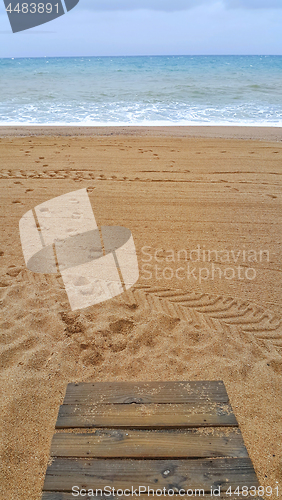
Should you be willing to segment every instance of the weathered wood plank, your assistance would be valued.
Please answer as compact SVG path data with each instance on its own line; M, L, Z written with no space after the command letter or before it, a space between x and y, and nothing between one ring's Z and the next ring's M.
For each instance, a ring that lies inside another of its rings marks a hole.
M41 499L42 500L72 500L75 498L71 493L53 492L43 492ZM91 498L86 496L85 499L85 500L89 500ZM98 497L97 500L99 500Z
M95 497L87 495L83 496L73 497L72 493L54 492L43 492L41 500L73 500L76 498L82 498L85 500L93 500L94 497L97 500L131 500L135 499L144 500L156 500L156 495L155 497L146 495L141 495L137 497L135 496L128 496L108 497L110 496L104 497ZM244 497L236 495L237 496L231 495L224 495L224 494L219 497L212 496L207 494L204 496L199 496L198 494L195 496L182 496L181 499L186 500L193 498L201 499L202 498L206 498L222 500L246 500L246 498L253 500L264 500L260 497L255 497L251 496L248 497L244 496ZM162 498L161 496L157 498Z
M199 430L171 431L120 430L107 429L103 430L98 430L93 433L58 433L53 436L51 448L51 456L62 457L115 458L162 458L173 457L178 458L185 457L247 457L248 455L240 431L231 432L226 435L216 428L212 430L213 434L206 435Z
M176 493L178 488L204 490L206 497L224 500L242 500L247 497L223 495L228 487L258 486L257 478L246 449L228 398L223 382L219 381L126 383L128 382L68 384L64 403L60 408L56 429L90 429L83 432L57 432L52 440L51 456L56 457L47 469L42 500L71 500L76 497L70 492L74 485L86 489L102 489L106 486L122 490L146 485L153 489L174 489ZM101 497L95 495L96 500L119 500L134 499L137 495ZM210 494L210 487L221 487L221 496L213 498ZM141 500L156 498L147 494L137 497ZM94 496L86 493L83 498L89 500ZM192 496L188 494L180 497L186 500ZM89 432L92 427L98 428L95 432ZM248 497L257 500L263 500L258 497ZM234 427L233 431L225 427Z
M114 403L118 404L125 403L191 403L203 400L210 402L228 403L228 397L223 381L184 381L182 382L116 382L111 383L107 382L68 384L64 401L64 405L85 404Z
M70 491L74 485L88 489L102 490L107 486L113 490L133 488L138 489L142 484L153 490L166 488L175 490L202 489L206 492L210 492L211 487L216 488L221 485L221 490L225 491L230 486L234 489L238 486L259 486L250 458L233 459L163 460L101 460L97 459L89 460L61 459L56 460L48 467L45 479L44 490L53 491Z
M207 404L203 401L196 404L181 404L175 405L171 404L151 404L147 405L143 404L120 404L94 405L90 406L82 405L63 405L60 407L56 426L57 429L70 428L89 428L102 427L125 428L166 428L187 427L229 426L237 427L238 423L230 405L226 404Z

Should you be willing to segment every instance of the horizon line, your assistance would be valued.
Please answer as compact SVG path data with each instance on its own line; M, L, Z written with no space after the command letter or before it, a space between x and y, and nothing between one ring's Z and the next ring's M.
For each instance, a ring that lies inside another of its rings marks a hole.
M282 54L141 54L143 55L138 54L136 55L91 55L59 56L6 56L0 57L0 61L2 59L42 59L47 58L51 59L68 58L107 58L136 57L282 57Z

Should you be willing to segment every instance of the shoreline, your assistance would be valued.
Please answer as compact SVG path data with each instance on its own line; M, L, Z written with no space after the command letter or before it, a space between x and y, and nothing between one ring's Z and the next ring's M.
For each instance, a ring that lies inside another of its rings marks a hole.
M278 142L282 141L282 127L248 126L218 125L220 126L210 125L204 126L200 125L194 126L98 126L55 126L51 125L39 126L21 125L23 126L0 126L0 138L11 137L44 136L60 136L64 137L87 136L123 136L146 137L183 137L216 138L231 139L250 140L271 141Z

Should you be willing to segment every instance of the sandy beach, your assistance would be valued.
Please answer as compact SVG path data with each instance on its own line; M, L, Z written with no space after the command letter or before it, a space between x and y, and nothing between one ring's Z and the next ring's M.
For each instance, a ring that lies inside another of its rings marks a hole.
M84 381L223 380L261 485L280 488L280 495L270 497L282 499L282 396L282 295L281 291L282 177L282 128L268 127L76 127L0 127L1 221L0 270L1 341L0 348L1 388L1 424L2 429L0 487L3 500L40 500L42 487L58 410L69 382ZM36 274L26 269L19 234L19 220L25 213L44 201L86 187L99 226L123 226L131 230L137 250L140 276L137 284L129 291L107 302L78 311L71 312L61 276Z

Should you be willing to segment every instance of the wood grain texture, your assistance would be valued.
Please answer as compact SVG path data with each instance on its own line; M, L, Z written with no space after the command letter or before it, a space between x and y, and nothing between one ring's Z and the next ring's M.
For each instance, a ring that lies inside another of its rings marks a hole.
M213 428L213 434L205 435L198 430L184 431L170 431L120 430L106 429L104 430L98 430L93 433L82 434L70 433L58 433L53 436L51 448L51 456L55 457L122 458L161 458L174 457L178 458L185 457L247 457L248 455L240 432L231 432L226 435L221 431Z
M60 407L56 426L57 429L70 428L87 428L102 427L125 428L156 428L199 427L238 426L238 423L230 405L210 404L203 402L196 404L159 404L161 405L151 404L147 405L141 404L133 404L83 405L63 405Z
M211 488L221 488L221 496L213 498L240 500L240 496L223 496L228 487L258 486L257 478L222 381L195 381L191 382L151 382L145 383L125 382L68 384L64 403L60 408L50 453L53 459L46 472L42 500L69 500L75 498L71 491L74 485L84 489L86 500L93 498L86 490L102 490L106 487L117 490L135 490L144 485L153 489L173 489L176 494L180 490L203 490L205 496L210 496ZM112 496L112 500L136 498L136 495ZM155 497L145 494L137 497L142 500ZM98 500L106 499L110 496L98 497ZM180 498L192 498L186 494Z
M196 403L202 400L209 402L228 403L228 396L224 385L222 381L194 381L190 382L184 381L178 382L116 382L110 383L106 382L71 384L68 385L64 401L64 405L85 404L103 404L113 403L117 404L136 403L142 404L156 403L170 404L187 403Z
M70 491L74 484L87 489L93 488L103 490L106 485L116 489L137 488L141 485L146 485L154 490L163 488L177 490L193 488L200 488L209 493L211 487L215 488L221 486L222 491L230 487L235 488L239 486L259 486L250 458L179 460L101 460L97 459L88 460L62 459L55 459L48 468L45 480L44 489L50 491Z
M86 495L82 497L76 497L78 498L82 498L85 500L93 500L94 497L97 500L129 500L138 498L140 500L155 500L156 496L141 495L137 497L135 496L122 496L114 497L112 496L102 497ZM74 500L75 497L71 493L55 492L44 492L41 500ZM250 497L234 495L227 495L223 494L219 497L214 497L206 495L206 498L222 500L246 500L246 498L253 500L264 500L260 497ZM186 496L180 497L184 500L187 500L196 497ZM198 499L202 497L197 496Z

